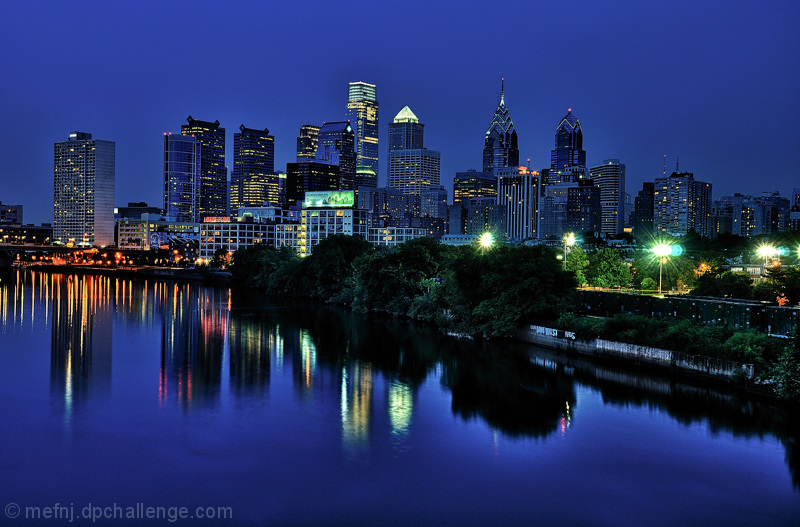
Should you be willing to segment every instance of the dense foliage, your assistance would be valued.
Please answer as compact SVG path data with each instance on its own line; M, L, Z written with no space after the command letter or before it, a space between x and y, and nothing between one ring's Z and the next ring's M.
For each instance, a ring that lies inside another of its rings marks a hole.
M312 255L301 260L286 249L279 251L261 244L239 249L233 256L231 267L235 283L280 295L309 297L328 302L351 304L355 310L383 312L432 322L447 331L488 336L510 336L522 322L553 320L570 306L570 295L576 285L573 273L563 271L555 250L542 246L499 246L484 250L475 246L453 247L443 245L430 238L417 239L395 247L375 248L360 238L345 236L331 236L316 246Z

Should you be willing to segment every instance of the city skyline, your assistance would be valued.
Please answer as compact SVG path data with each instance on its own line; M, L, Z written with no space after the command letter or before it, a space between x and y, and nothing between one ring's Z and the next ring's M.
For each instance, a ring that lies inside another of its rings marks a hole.
M451 194L454 174L481 167L484 130L497 104L500 77L505 77L505 93L519 137L520 163L538 171L549 166L553 132L569 107L581 120L588 166L614 157L626 165L626 192L634 197L644 183L662 175L664 153L669 175L680 157L680 169L714 185L714 198L739 192L756 195L775 190L788 197L796 183L781 170L764 169L763 155L768 151L799 152L800 133L791 126L780 134L771 133L775 113L790 124L800 118L800 107L793 95L800 90L799 41L790 24L799 8L787 2L753 12L742 2L727 4L724 10L678 2L659 7L618 1L618 11L582 2L571 6L505 5L505 18L537 20L540 45L521 45L518 53L500 57L477 42L451 42L448 35L480 22L490 32L502 25L488 5L463 5L453 18L450 8L436 8L422 22L408 10L345 10L340 14L324 3L280 8L271 19L258 9L235 6L219 10L209 4L188 15L186 27L164 22L183 10L178 6L167 6L163 17L114 6L75 10L56 4L16 7L0 25L6 77L13 80L0 87L7 111L2 137L4 165L0 170L3 202L24 204L27 224L52 221L52 145L74 129L117 143L116 205L142 200L158 207L163 195L163 132L172 132L189 115L220 124L230 132L242 122L269 128L275 139L275 167L280 170L295 158L297 132L301 124L345 119L348 83L359 81L377 85L379 105L392 115L406 104L425 117L427 141L442 153L441 180ZM332 58L316 69L313 82L266 82L286 76L318 52L318 38L298 46L285 37L303 24L313 35L336 23L391 25L413 19L421 37L403 57L392 57L389 32L355 60L349 57ZM162 43L185 39L195 31L216 29L223 35L238 35L230 42L196 42L199 51L180 65L163 56ZM235 54L254 38L259 23L272 32L277 60L262 72ZM224 75L201 84L201 61L213 58ZM56 52L64 41L87 52L64 62ZM387 161L385 147L380 147L379 185L386 185ZM232 132L226 140L226 161L232 169ZM380 124L379 145L389 144L386 122ZM193 88L170 89L180 79ZM565 23L574 37L563 41ZM258 85L243 91L240 85Z

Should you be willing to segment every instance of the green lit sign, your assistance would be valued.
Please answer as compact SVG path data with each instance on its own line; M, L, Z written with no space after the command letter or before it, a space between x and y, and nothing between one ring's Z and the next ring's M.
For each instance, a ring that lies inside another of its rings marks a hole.
M303 204L303 208L333 208L354 207L355 195L354 191L306 191Z

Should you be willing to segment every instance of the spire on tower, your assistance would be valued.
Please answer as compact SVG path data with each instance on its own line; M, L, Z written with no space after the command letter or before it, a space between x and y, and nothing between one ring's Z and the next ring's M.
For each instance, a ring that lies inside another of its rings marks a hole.
M505 78L501 77L501 97L500 104L501 106L504 105L504 79Z

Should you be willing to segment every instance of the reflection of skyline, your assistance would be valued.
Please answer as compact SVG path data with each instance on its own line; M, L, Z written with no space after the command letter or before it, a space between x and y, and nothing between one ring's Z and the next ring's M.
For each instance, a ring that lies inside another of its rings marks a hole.
M244 316L241 312L233 311L230 318L229 334L230 366L230 381L233 389L240 393L251 390L255 393L260 393L268 386L270 378L270 364L273 351L282 346L282 339L278 336L276 325L268 325L259 320L255 320L251 317Z
M353 446L368 444L372 408L373 374L373 367L368 363L354 359L350 364L342 369L341 386L341 409L342 433L345 444Z
M453 343L407 324L361 319L336 309L304 305L299 308L262 309L236 305L229 313L229 291L191 284L160 283L95 276L67 276L17 272L4 278L0 288L1 331L22 332L44 329L44 353L50 352L50 385L54 402L70 411L84 401L111 389L113 325L153 327L152 367L156 367L155 354L160 352L161 366L159 392L162 401L188 408L196 403L218 405L224 384L233 398L265 396L273 374L273 387L286 387L304 405L321 409L336 422L343 447L355 453L389 435L394 448L413 444L397 440L424 429L424 420L413 420L419 412L418 387L441 376L441 386L451 391L453 412L468 421L478 417L500 436L539 437L569 433L572 420L583 415L574 408L574 389L578 384L597 389L605 404L650 407L682 423L705 422L710 430L748 437L773 434L786 450L786 461L796 485L800 486L800 457L796 439L800 436L796 420L788 418L777 405L754 401L742 393L658 375L642 375L621 368L538 351L533 360L525 347L511 346L515 354L491 347L477 348L466 342ZM115 358L115 378L126 379ZM281 380L284 359L293 368ZM149 393L156 388L154 371Z
M175 284L162 289L161 304L162 321L161 362L159 381L159 399L163 402L174 398L181 405L190 406L199 402L215 403L219 396L223 356L228 327L228 292L189 284Z
M99 276L73 276L51 275L52 304L51 327L51 387L54 393L63 398L66 414L71 413L75 404L85 400L91 390L93 396L111 391L112 327L113 318L110 293L111 279Z
M401 381L395 380L389 385L387 401L388 412L393 435L404 435L408 433L408 429L411 422L413 407L413 392L409 386Z

